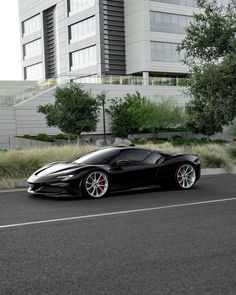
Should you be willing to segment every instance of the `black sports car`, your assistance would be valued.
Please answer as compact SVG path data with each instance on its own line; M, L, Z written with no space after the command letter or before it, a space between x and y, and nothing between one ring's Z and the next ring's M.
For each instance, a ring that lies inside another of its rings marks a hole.
M133 147L106 147L87 154L77 159L73 162L55 162L47 165L38 170L28 178L29 187L28 192L34 194L42 194L52 196L66 196L82 194L94 198L100 198L106 195L110 192L151 186L155 185L168 186L175 186L181 189L190 189L200 177L200 162L197 156L192 154L170 154L155 150Z

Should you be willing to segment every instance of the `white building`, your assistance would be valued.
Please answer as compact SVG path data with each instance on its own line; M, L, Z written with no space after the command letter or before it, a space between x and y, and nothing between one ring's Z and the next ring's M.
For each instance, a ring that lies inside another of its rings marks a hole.
M62 0L19 0L19 7L21 27L22 57L22 69L25 80L45 80L72 71L81 75L92 76L113 75L142 75L146 80L149 76L160 77L178 77L186 76L188 69L181 62L183 56L177 53L176 46L184 38L186 25L190 23L193 12L197 12L195 0Z
M86 89L91 89L94 95L105 89L108 97L117 97L138 91L143 95L157 101L166 97L176 98L183 106L187 100L177 86L182 77L187 77L188 68L181 61L183 56L176 51L177 46L185 36L185 28L191 20L193 13L197 11L195 0L39 0L19 0L22 54L22 73L25 80L32 80L41 81L40 87L21 94L14 98L11 105L0 106L0 114L8 115L8 121L11 122L12 129L7 131L3 128L4 124L3 120L4 116L0 116L0 135L11 135L34 134L45 132L51 134L59 130L47 127L44 116L37 114L37 105L53 102L55 86L64 82L74 80L81 76L85 77L79 82L92 83L85 85ZM218 0L225 5L228 0ZM99 126L97 132L102 132Z

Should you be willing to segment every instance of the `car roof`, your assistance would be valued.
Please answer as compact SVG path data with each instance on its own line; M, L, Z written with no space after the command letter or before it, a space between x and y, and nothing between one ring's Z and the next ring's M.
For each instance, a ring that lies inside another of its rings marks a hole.
M136 149L150 151L151 153L154 152L160 153L162 155L167 155L171 156L173 155L172 153L164 152L160 150L148 148L149 147L135 146L106 146L99 149L112 149L121 151L122 150L138 150Z
M151 152L155 150L149 148L137 146L107 146L105 147L100 148L103 149L109 149L124 150L128 150L126 149L133 150L138 150L136 149L143 150L147 150Z

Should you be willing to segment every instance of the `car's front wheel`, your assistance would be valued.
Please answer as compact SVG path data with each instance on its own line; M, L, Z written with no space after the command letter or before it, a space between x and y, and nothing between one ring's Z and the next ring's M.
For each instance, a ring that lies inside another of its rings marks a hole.
M196 173L195 169L193 165L189 163L184 163L177 168L175 175L175 182L178 188L188 190L186 189L191 189L194 185L196 181Z
M83 191L84 195L94 198L99 198L103 197L108 194L110 185L109 183L109 179L106 173L102 171L92 171L86 176L83 182Z

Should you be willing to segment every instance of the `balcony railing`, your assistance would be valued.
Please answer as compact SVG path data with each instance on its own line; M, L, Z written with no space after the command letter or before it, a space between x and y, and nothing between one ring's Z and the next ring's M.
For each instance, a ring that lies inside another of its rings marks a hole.
M90 76L82 76L78 74L70 72L70 73L61 74L58 76L41 82L35 87L24 90L26 91L21 92L14 96L5 98L0 101L0 105L5 105L9 106L16 105L27 100L32 98L40 94L45 91L52 89L54 87L66 84L66 83L77 82L83 84L100 84L121 85L125 85L162 86L185 86L187 80L186 78L172 77L152 77L145 79L141 76L117 76L113 75L109 76L100 76L96 75Z

